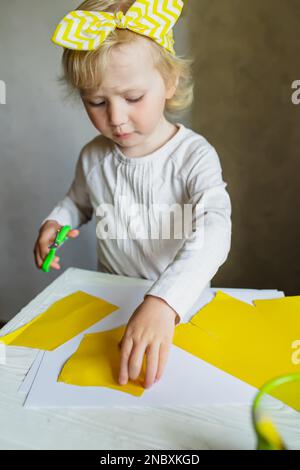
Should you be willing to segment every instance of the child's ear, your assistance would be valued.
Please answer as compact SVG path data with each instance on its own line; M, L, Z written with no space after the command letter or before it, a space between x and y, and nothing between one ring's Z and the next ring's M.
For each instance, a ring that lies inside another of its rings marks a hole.
M179 81L179 77L176 77L175 83L173 82L169 87L167 91L166 98L167 99L171 99L174 95L176 91Z

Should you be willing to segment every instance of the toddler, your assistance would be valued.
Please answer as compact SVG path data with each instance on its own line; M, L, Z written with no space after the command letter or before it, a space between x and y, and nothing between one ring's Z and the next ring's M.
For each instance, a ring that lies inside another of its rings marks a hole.
M173 45L173 27L180 16L183 6L182 0L101 1L87 0L60 22L53 36L53 41L63 47L63 77L69 88L79 96L92 123L100 134L84 146L77 162L74 179L68 192L41 224L34 251L36 265L40 269L59 228L64 225L72 225L69 237L78 237L80 227L96 216L98 271L153 280L141 303L131 316L120 344L120 362L119 383L124 384L139 377L145 353L147 364L144 386L148 388L161 378L166 364L176 325L185 318L201 293L227 258L231 242L231 206L216 150L204 137L172 118L190 106L193 100L192 61L176 55ZM52 268L60 270L60 260L57 256L52 263Z

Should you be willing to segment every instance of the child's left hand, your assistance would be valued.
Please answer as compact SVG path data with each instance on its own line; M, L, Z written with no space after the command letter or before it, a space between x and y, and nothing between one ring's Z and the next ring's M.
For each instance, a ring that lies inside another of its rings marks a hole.
M145 352L147 356L147 367L144 387L147 388L160 379L167 361L169 350L174 336L175 322L177 318L177 313L162 299L151 295L147 295L144 300L134 312L129 321L122 339L119 345L121 349L121 355L119 381L122 385L127 383L129 379L136 380L140 374Z

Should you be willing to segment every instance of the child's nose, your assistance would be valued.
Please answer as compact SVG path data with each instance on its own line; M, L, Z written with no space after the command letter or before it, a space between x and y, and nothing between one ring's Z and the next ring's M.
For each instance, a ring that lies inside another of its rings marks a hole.
M113 107L111 106L108 112L109 112L109 119L112 127L118 131L118 133L127 122L128 121L127 116L122 106L118 106L114 105Z

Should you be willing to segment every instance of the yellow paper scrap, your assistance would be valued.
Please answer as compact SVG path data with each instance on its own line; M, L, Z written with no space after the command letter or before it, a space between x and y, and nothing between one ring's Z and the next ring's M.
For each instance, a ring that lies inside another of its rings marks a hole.
M145 356L144 356L142 368L140 375L136 380L129 380L127 384L121 386L118 382L120 367L120 349L118 344L122 338L125 331L126 325L111 330L85 335L76 352L67 360L62 369L58 378L58 382L81 386L98 386L110 388L136 396L140 396L144 393L144 389L143 385L145 377L146 365Z
M292 358L293 350L291 346L300 329L296 314L295 318L289 317L284 307L285 302L280 302L281 308L281 314L279 304L277 320L273 322L271 302L269 311L267 304L264 304L264 309L261 313L260 309L230 297L219 291L215 298L193 317L189 323L180 325L175 328L173 343L177 346L257 388L261 387L267 381L275 377L286 374L300 372L300 364L293 363ZM272 394L294 408L300 410L300 394L295 396L289 393L280 392ZM256 305L261 305L261 301L255 301Z
M44 312L22 327L4 336L0 337L0 341L7 345L28 347L51 351L104 318L111 313L119 308L119 307L108 302L103 299L93 296L81 291L77 291L55 302Z

